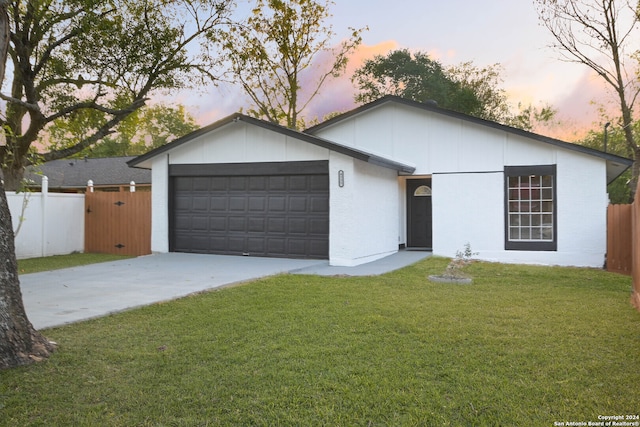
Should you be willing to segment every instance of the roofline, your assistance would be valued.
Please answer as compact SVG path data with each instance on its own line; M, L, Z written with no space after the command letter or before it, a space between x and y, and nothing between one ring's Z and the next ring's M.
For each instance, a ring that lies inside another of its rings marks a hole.
M235 113L231 115L188 134L169 143L150 151L127 162L130 167L138 167L139 164L163 153L174 149L199 137L207 133L220 128L229 124L241 121L272 131L304 141L354 158L365 162L374 164L399 171L399 172L411 174L416 170L414 166L398 162L360 150L355 149L306 133L284 127L283 126L245 115L241 113Z
M305 129L305 133L313 134L322 129L329 127L349 118L387 103L392 102L459 119L485 126L532 139L570 150L593 156L599 157L605 160L621 163L629 167L633 164L633 160L620 156L576 144L545 136L521 129L509 126L496 122L476 117L439 107L435 104L424 103L392 95L387 95L383 97L337 116L309 128Z

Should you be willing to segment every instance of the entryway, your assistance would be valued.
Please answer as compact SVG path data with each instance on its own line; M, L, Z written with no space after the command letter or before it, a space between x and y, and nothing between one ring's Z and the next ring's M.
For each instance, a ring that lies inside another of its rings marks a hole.
M431 178L425 178L423 179L409 179L406 181L407 201L407 247L417 249L432 250L432 203Z

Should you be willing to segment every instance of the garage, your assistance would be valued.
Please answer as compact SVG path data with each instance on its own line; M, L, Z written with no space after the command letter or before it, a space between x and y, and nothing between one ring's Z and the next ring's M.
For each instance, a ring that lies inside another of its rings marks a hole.
M202 253L293 258L327 259L329 255L329 188L328 161L299 161L291 162L205 164L184 164L170 165L169 172L170 213L169 224L169 250L175 252Z

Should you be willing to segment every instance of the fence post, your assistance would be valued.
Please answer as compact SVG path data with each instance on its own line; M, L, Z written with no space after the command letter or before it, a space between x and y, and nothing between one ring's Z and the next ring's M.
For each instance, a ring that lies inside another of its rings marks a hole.
M135 183L136 182L132 181L131 180L129 189L131 193L134 193L136 190Z
M93 193L94 191L94 184L92 180L88 180L87 184L88 190L88 192Z
M48 188L48 176L42 176L41 193L42 222L41 233L42 231L41 242L41 257L46 256L47 250L47 218L48 214L47 210Z

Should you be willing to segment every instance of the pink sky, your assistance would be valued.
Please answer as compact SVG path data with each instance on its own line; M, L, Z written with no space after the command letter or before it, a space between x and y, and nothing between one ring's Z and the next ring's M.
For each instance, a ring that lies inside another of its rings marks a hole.
M540 26L531 0L487 0L480 2L453 0L442 2L418 0L395 0L392 7L368 0L335 0L330 23L337 34L336 43L348 34L348 27L360 28L368 26L370 30L363 34L363 44L352 57L343 77L329 81L305 114L307 118L322 117L327 113L354 108L354 88L350 78L357 67L377 54L385 54L394 49L406 48L413 51L427 52L447 67L471 60L478 67L499 63L503 68L504 87L514 107L517 103L538 105L549 103L557 109L562 126L537 130L541 133L571 141L582 135L585 129L599 126L598 104L605 104L611 99L600 79L592 74L585 66L563 62L558 54L547 47L551 40L547 30ZM240 89L228 84L217 88L205 88L198 93L185 93L171 99L186 106L203 126L249 106L249 102Z

